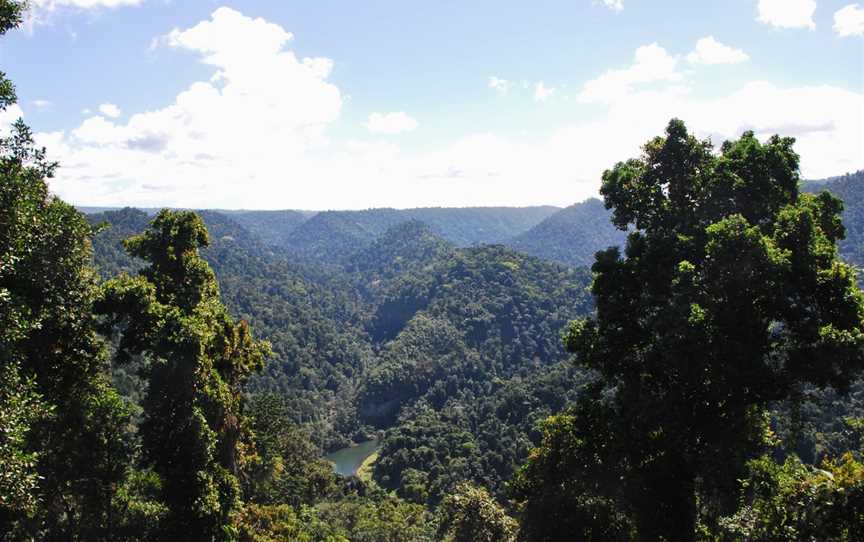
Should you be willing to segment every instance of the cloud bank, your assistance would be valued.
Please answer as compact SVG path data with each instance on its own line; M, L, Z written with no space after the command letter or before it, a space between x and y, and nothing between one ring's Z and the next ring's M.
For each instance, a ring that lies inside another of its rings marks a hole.
M710 138L717 144L751 129L763 138L774 133L796 136L804 177L817 178L863 168L864 95L829 85L786 87L755 80L722 97L699 98L700 81L680 68L681 58L655 42L636 48L629 64L609 69L586 81L578 91L578 107L593 112L587 121L562 114L558 128L530 136L506 136L478 129L445 143L412 150L373 135L402 133L418 126L406 112L366 112L367 139L338 139L330 135L343 120L343 92L329 79L335 62L323 57L299 57L289 48L293 35L276 24L221 7L206 20L189 28L174 30L158 39L159 54L187 54L213 69L208 80L193 82L162 108L113 117L111 108L101 108L72 130L38 134L39 140L62 165L51 188L64 198L77 204L236 208L302 208L306 209L434 206L568 204L597 194L601 172L618 161L638 154L644 141L661 133L671 116L682 118L697 135ZM700 62L718 59L715 48L696 47Z

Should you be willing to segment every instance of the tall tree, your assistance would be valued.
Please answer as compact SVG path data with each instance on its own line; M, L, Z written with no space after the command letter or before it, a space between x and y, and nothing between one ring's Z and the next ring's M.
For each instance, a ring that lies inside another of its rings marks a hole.
M248 433L241 406L241 386L252 373L260 369L269 353L269 345L255 340L245 322L235 323L221 302L216 277L197 249L208 245L208 233L201 218L193 212L164 211L157 215L146 232L125 242L128 252L150 263L136 278L124 275L105 283L97 311L108 316L106 327L122 330L117 360L128 360L133 354L147 357L148 389L144 403L145 417L141 428L145 464L162 477L162 498L170 511L163 535L191 540L215 540L223 538L239 499L238 471L247 457Z
M641 540L694 540L699 511L709 521L733 505L737 479L743 477L745 461L756 454L763 442L764 408L769 402L791 397L804 382L845 389L864 366L864 298L856 285L856 272L837 258L837 243L845 234L840 218L843 203L828 194L799 194L798 158L791 138L771 137L764 145L750 131L714 152L712 144L689 135L682 121L672 120L663 136L647 142L642 157L622 162L604 173L601 192L618 228L631 230L623 257L617 247L598 253L593 268L596 317L574 322L565 341L580 363L597 371L612 399L603 403L601 394L594 394L593 419L575 426L611 432L613 439L591 456L595 469L615 471L625 478L617 497L635 519Z
M126 431L129 416L124 404L108 385L103 369L106 360L104 345L95 332L91 309L96 289L95 274L91 268L90 225L73 207L50 195L45 180L53 175L56 165L46 159L45 150L35 147L31 130L19 118L0 140L0 382L0 459L4 471L0 479L0 531L14 538L37 537L50 540L110 539L112 489L123 477L129 452ZM23 2L0 0L0 35L20 24L26 6ZM12 83L0 73L0 110L6 110L16 99Z

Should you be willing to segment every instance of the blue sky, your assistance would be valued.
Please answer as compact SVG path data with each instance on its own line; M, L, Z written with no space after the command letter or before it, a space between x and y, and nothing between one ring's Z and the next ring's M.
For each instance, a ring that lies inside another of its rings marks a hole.
M803 176L815 178L864 168L864 5L844 0L734 0L716 1L583 0L518 2L466 1L299 1L34 0L28 25L0 40L0 66L18 86L19 106L3 114L4 121L21 114L62 166L51 188L76 204L251 208L346 208L431 206L569 204L596 194L602 170L639 152L639 144L661 132L670 116L681 116L696 133L719 143L749 128L764 136L775 132L798 137Z

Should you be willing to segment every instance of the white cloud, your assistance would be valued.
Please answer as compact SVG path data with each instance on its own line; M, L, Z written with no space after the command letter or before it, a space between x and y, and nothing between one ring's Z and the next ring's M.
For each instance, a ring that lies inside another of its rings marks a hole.
M98 202L119 201L138 204L199 206L210 204L268 206L279 200L284 207L300 185L329 170L321 165L327 158L322 151L328 142L324 129L339 117L343 101L339 89L327 81L333 62L323 58L299 58L285 47L292 36L282 28L259 18L251 18L229 8L219 8L207 20L187 29L174 29L163 42L167 47L189 51L214 70L211 79L193 83L163 107L130 115L124 123L102 116L90 117L74 130L44 135L54 157L65 165L52 184L54 190L73 201ZM161 191L151 189L157 184L169 186Z
M39 24L43 24L50 18L52 14L62 9L87 10L93 10L105 8L110 9L114 9L124 7L136 6L142 4L144 0L29 0L29 9L25 23L25 27L32 30L35 25Z
M552 96L556 92L556 88L549 88L545 87L543 82L541 81L536 83L534 93L534 102L540 102L545 101Z
M54 104L50 101L42 99L36 99L32 101L33 106L38 110L45 110L51 108Z
M377 134L398 134L415 130L418 126L418 122L413 118L403 112L393 112L391 113L373 113L369 115L367 123L365 125L369 132Z
M741 50L725 45L718 41L712 36L708 36L698 40L695 49L687 55L688 62L692 64L733 64L747 61L750 57Z
M623 0L602 0L605 6L616 11L620 11L624 8L623 4Z
M817 5L815 0L758 0L758 21L779 28L806 28L815 29L813 18Z
M864 10L857 3L848 5L835 12L833 30L841 37L845 37L857 35L864 35Z
M635 53L634 62L629 68L608 70L597 78L587 82L578 96L579 101L586 103L608 103L613 102L631 93L637 85L641 85L660 82L673 82L682 80L682 76L677 70L678 59L672 56L662 47L655 43L637 48Z
M98 111L107 117L112 118L116 118L120 116L122 112L118 106L112 103L105 103L98 106Z
M488 86L503 95L507 94L514 84L510 81L494 76L490 76L488 79Z
M784 87L754 81L725 96L702 100L698 78L683 85L676 58L655 44L640 48L631 66L602 74L584 87L582 98L594 103L590 121L562 120L559 127L546 133L507 137L479 130L449 143L408 150L389 140L339 141L328 138L328 128L338 122L343 103L341 91L327 80L333 63L326 59L301 59L285 48L291 35L276 25L221 8L205 23L171 33L164 45L189 51L212 67L214 78L193 83L163 107L117 119L91 115L73 130L38 134L38 140L62 166L50 184L56 193L77 204L234 208L346 208L434 206L567 204L597 194L601 172L620 160L639 155L642 143L661 133L671 116L682 118L699 137L711 136L716 143L750 129L762 136L775 133L796 136L804 177L816 178L864 168L864 94L830 86Z

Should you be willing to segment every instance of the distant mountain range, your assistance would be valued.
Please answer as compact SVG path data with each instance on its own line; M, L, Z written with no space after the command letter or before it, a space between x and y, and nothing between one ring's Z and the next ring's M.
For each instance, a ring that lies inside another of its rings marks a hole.
M407 222L423 223L430 232L456 247L502 244L536 256L569 265L588 265L594 252L611 244L620 244L625 236L609 223L609 214L599 200L593 199L563 209L551 206L515 208L500 207L450 208L422 208L399 210L386 208L357 211L327 211L319 212L288 210L276 211L222 210L207 211L228 217L257 237L260 242L295 258L321 264L343 264L349 256L370 246L392 227ZM80 207L83 212L93 215L117 212L118 208ZM142 214L153 215L157 209L141 209Z
M430 232L456 247L466 247L490 244L501 244L537 257L571 266L590 266L597 251L612 246L623 246L627 233L617 229L609 222L610 213L600 200L593 198L562 209L551 206L527 207L422 208L400 210L384 208L355 211L297 211L216 210L210 211L225 215L254 235L260 243L299 259L320 264L343 265L351 255L369 247L392 227L405 222L418 222L427 226ZM847 202L844 217L847 229L847 238L840 246L841 255L849 261L860 265L864 260L864 170L843 176L803 182L802 189L813 193L826 188ZM79 207L83 212L92 214L113 211L118 208ZM141 209L148 215L155 213L156 209Z

